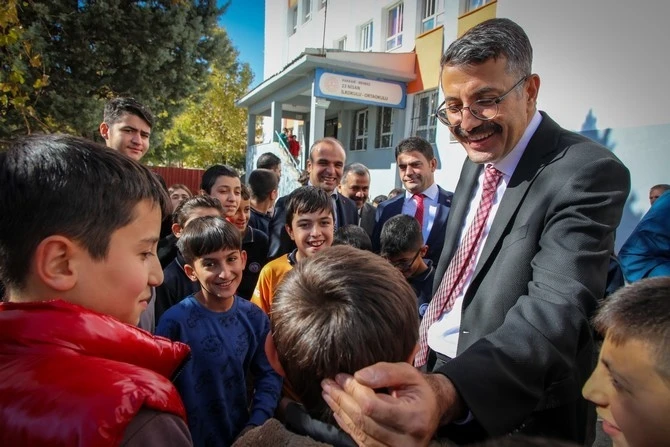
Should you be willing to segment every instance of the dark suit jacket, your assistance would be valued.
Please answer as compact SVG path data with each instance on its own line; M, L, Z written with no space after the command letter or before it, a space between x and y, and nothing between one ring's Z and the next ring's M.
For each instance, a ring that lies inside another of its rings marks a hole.
M451 204L453 193L445 190L438 186L438 207L432 227L428 238L424 243L429 246L425 258L430 259L435 265L438 262L445 238L445 230ZM385 201L378 205L375 218L376 222L371 238L374 252L379 253L381 248L380 241L381 230L385 222L390 218L396 215L402 214L402 208L404 203L405 193L396 196L389 200Z
M290 252L296 248L295 244L290 238L285 229L286 209L286 204L287 196L283 196L278 199L275 204L275 210L269 226L269 242L270 246L268 254L268 259L274 259L282 255ZM358 213L354 202L346 197L338 193L338 197L336 204L337 223L338 227L350 224L358 225Z
M373 232L375 224L375 220L376 208L369 203L365 203L361 211L361 216L359 225L363 228L370 237L372 237Z
M589 321L598 300L604 296L610 254L613 249L614 237L630 187L629 172L610 151L583 136L564 130L542 112L543 120L530 141L506 189L464 299L457 357L436 370L451 379L478 423L490 437L517 431L572 440L581 443L587 435L587 415L594 415L581 395L581 388L594 367L594 347ZM459 243L460 233L482 166L466 160L453 199L444 247L436 270L433 293L438 286Z

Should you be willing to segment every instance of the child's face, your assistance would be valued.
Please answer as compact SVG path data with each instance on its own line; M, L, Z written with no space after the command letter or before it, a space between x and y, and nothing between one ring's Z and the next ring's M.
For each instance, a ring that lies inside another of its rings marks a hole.
M224 209L224 216L229 218L234 216L239 206L241 199L241 183L239 178L224 176L219 176L212 188L210 195L218 199L221 203Z
M241 199L240 204L234 216L230 221L244 234L250 217L250 200Z
M333 217L330 210L323 210L312 213L294 214L291 224L285 227L291 239L295 241L298 251L298 259L311 256L323 249L332 245L334 229Z
M214 217L222 217L222 216L219 210L215 208L203 207L197 207L192 210L189 214L187 219L184 224L184 227L181 227L178 223L173 224L172 229L173 234L178 238L180 237L183 230L190 222L196 218L201 217L205 217L209 216Z
M186 274L194 281L199 281L203 295L209 300L214 300L215 298L226 299L233 297L242 280L242 276L246 261L246 252L235 249L224 249L206 255L196 259L192 264L185 265L184 269Z
M118 229L111 235L108 254L103 260L94 260L86 252L78 262L81 272L78 277L76 295L73 301L95 311L110 315L126 323L134 325L138 323L141 312L146 309L151 297L151 288L160 285L163 280L163 273L156 252L160 233L161 209L151 201L145 200L136 205L134 209L135 219L124 227Z
M170 197L173 209L173 210L177 208L181 202L189 198L190 196L187 191L177 188L179 189L173 189L170 193Z
M583 396L595 404L597 413L603 420L603 429L612 439L615 447L633 447L666 445L670 439L670 425L667 420L670 413L670 383L658 373L654 354L647 343L633 339L619 345L614 344L606 335L596 368L583 388Z
M399 253L398 255L388 257L388 261L397 269L402 273L405 278L411 278L416 275L416 273L424 262L422 258L422 252L426 253L423 246L417 250L413 250Z

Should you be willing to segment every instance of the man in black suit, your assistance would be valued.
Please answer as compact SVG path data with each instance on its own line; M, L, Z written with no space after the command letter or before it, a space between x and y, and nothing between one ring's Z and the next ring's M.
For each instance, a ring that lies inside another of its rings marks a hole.
M378 205L376 212L374 229L371 237L374 251L378 253L380 249L380 238L382 227L387 220L395 215L404 214L415 216L417 212L418 204L415 199L418 195L422 197L423 206L421 226L424 240L428 248L425 258L430 259L434 265L437 265L445 238L445 230L453 193L445 190L434 182L434 173L437 167L437 160L434 156L433 148L429 142L419 137L410 137L401 141L395 148L395 154L399 175L405 187L404 194L400 194Z
M338 187L338 191L343 195L354 201L358 214L358 225L364 229L369 236L372 236L375 222L375 208L368 202L370 182L370 174L368 168L364 165L360 163L352 163L344 167L341 183Z
M411 365L379 364L358 372L355 378L339 374L337 382L324 380L325 397L346 429L358 442L409 445L424 443L437 433L462 443L516 432L585 443L592 433L595 416L579 392L594 365L594 343L589 321L598 299L604 297L609 257L630 185L629 172L609 150L578 134L564 130L536 106L540 83L539 76L531 71L532 49L525 31L509 19L491 19L476 26L450 45L441 61L441 85L446 99L435 114L467 151L468 158L464 164L451 207L444 248L435 273L434 294L426 315L435 310L436 319L423 318L420 334L420 349L414 363L420 366L426 355L433 374L424 375ZM482 228L476 243L463 243L472 228ZM444 294L448 278L458 278L452 294ZM468 267L459 275L451 274L461 258ZM375 388L393 391L395 399L374 394ZM467 246L476 247L470 257L455 256Z
M337 188L341 180L346 157L346 153L340 142L336 138L327 137L317 141L312 145L307 163L307 170L309 174L309 185L317 186L322 188L331 195L335 212L335 228L349 224L358 225L358 214L354 202L338 193ZM274 213L269 226L269 240L270 246L268 254L268 259L273 259L291 251L295 248L295 244L288 235L285 228L285 207L286 195L277 200Z

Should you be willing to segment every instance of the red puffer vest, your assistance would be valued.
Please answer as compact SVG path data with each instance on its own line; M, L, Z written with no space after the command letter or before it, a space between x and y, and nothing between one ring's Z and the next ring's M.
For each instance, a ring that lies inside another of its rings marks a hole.
M142 407L175 414L185 419L185 411L179 395L169 379L188 358L189 346L157 337L112 318L63 301L52 301L28 304L0 303L0 446L111 446L120 444L128 424Z

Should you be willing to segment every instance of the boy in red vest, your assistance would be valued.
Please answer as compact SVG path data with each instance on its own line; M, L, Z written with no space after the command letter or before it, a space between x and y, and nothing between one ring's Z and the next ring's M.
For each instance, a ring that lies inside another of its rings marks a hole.
M25 446L141 446L191 446L183 404L170 379L188 358L189 347L157 337L135 327L151 296L151 289L164 280L156 252L162 212L167 210L169 199L154 174L131 158L87 140L64 135L46 135L16 140L0 158L0 278L7 288L7 302L0 304L0 415L0 445Z

